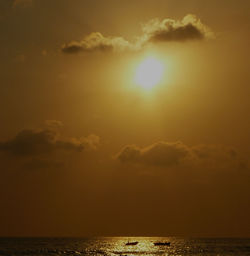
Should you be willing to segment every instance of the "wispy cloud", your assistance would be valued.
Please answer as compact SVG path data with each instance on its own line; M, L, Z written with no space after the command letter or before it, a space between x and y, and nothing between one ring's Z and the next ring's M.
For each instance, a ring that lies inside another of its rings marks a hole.
M125 40L124 38L120 37L106 37L101 34L102 33L96 32L87 36L81 41L73 41L67 44L64 44L61 49L63 53L73 54L81 52L89 52L100 51L107 52L112 51L116 52L135 49L136 46Z

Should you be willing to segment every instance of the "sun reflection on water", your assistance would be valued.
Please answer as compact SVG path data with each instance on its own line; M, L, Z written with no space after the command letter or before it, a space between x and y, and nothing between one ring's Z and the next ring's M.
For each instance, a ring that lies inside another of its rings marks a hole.
M156 255L168 255L168 248L165 247L165 248L154 246L154 242L158 241L156 238L156 240L151 238L139 237L131 237L127 238L126 237L122 238L114 238L112 245L109 250L111 254L122 256L143 255L151 256ZM138 242L138 244L134 245L126 245L127 241L132 242Z

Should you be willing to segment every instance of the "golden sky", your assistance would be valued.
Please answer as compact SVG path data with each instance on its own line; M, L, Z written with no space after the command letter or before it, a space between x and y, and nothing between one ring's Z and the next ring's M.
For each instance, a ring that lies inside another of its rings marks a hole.
M249 165L250 123L250 75L249 71L250 57L250 18L249 14L250 2L246 0L201 1L197 0L27 0L0 0L0 173L0 236L86 236L90 235L205 236L250 236L250 169Z

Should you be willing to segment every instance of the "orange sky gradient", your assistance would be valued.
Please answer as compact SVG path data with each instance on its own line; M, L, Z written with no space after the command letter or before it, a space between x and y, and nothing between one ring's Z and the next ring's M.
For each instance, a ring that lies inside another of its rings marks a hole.
M0 0L0 76L1 80L0 87L0 236L190 236L213 237L250 237L250 168L249 164L250 144L250 75L249 71L250 57L250 18L249 14L250 2L246 0L199 1L195 0L128 0L124 1L110 0ZM148 81L155 74L156 80Z

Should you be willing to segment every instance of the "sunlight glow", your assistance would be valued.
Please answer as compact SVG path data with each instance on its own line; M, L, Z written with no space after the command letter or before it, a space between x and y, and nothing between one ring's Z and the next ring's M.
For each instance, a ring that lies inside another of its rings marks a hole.
M135 83L144 88L145 89L151 89L160 82L163 76L164 69L164 65L158 60L152 57L145 59L138 67L136 71L135 78Z

